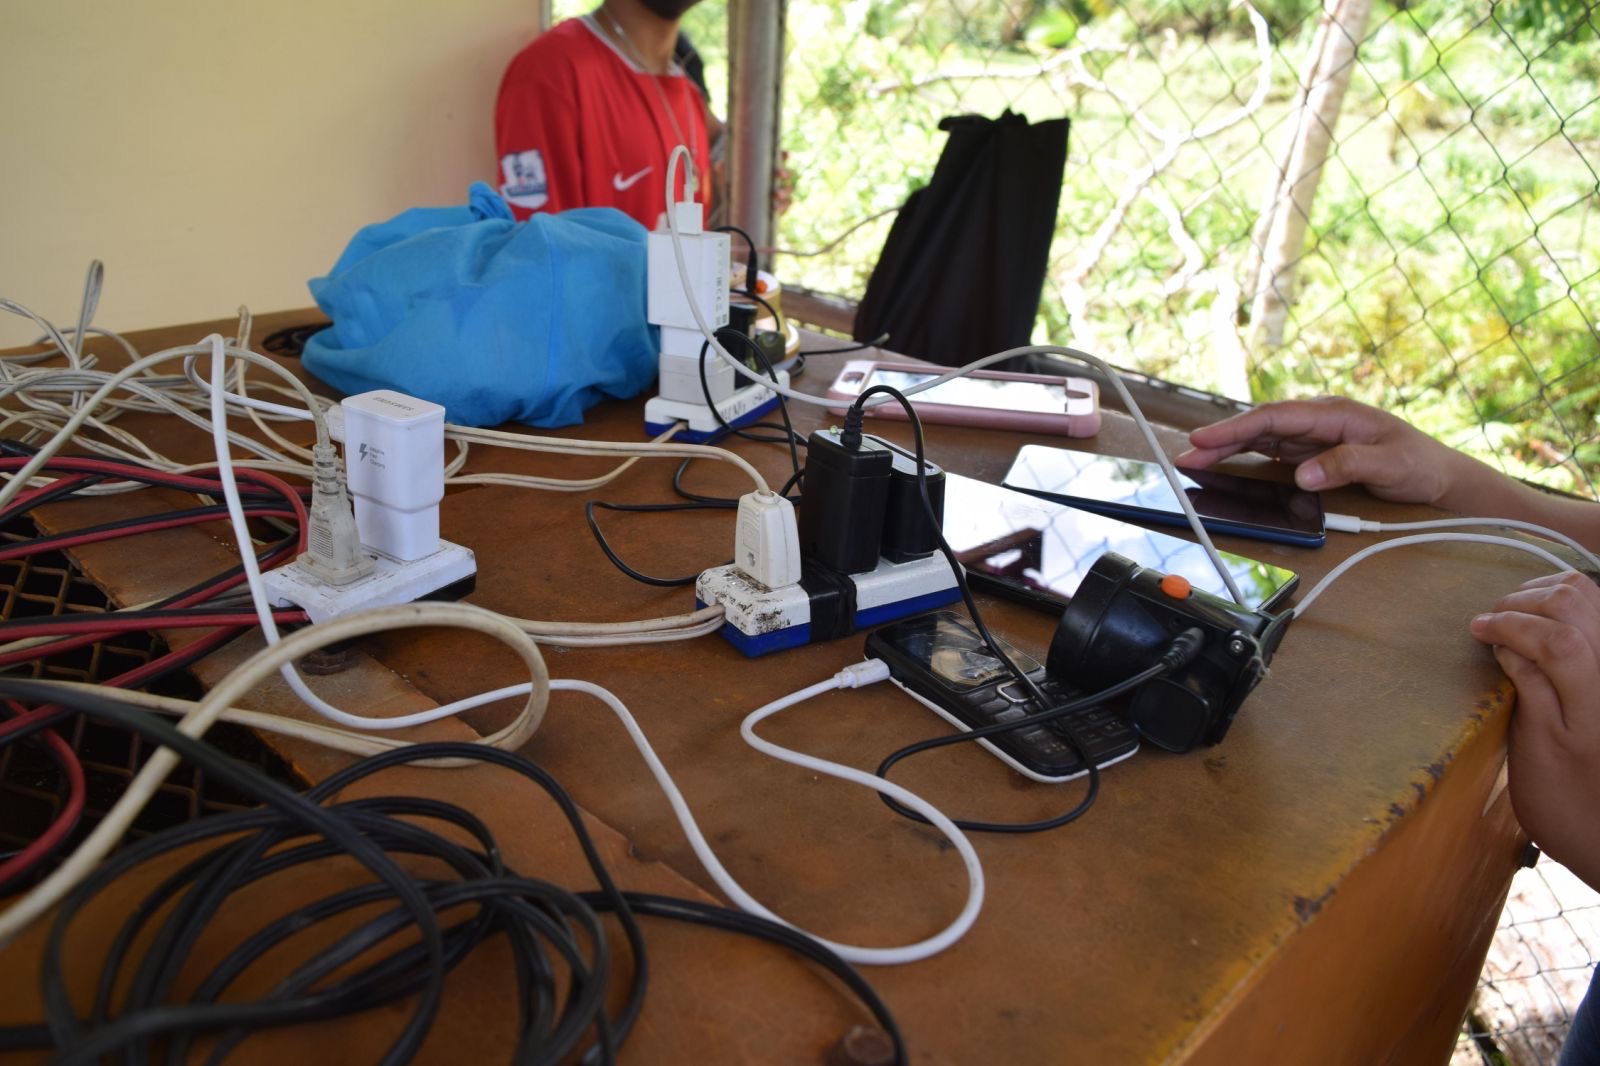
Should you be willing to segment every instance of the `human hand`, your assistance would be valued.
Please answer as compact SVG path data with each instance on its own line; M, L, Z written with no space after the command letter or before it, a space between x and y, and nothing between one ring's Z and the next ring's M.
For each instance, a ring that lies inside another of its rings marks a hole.
M1537 844L1591 886L1600 891L1600 588L1584 575L1569 573L1534 579L1496 603L1492 611L1471 620L1471 635L1493 647L1495 657L1517 690L1517 704L1510 726L1509 791L1519 822Z
M1255 451L1296 465L1295 480L1300 489L1316 491L1360 483L1375 495L1390 501L1441 504L1462 469L1460 454L1390 413L1341 397L1324 398L1266 403L1240 415L1194 430L1190 435L1191 449L1174 460L1180 466L1203 469L1240 452Z

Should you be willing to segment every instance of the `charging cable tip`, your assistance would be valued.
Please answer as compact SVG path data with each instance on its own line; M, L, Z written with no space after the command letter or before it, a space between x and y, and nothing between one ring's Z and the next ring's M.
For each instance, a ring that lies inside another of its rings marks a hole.
M838 672L834 678L840 688L857 688L886 680L891 676L888 664L882 659L870 658L850 665Z
M1176 637L1161 658L1161 665L1170 671L1183 667L1193 661L1198 655L1204 644L1204 634L1200 629L1191 627L1185 630Z
M1356 516L1333 513L1324 513L1324 523L1326 528L1331 531L1347 533L1376 532L1381 531L1381 523L1364 520Z
M862 429L864 414L861 406L858 402L847 409L844 420L844 424L839 437L840 446L849 451L855 451L860 448L862 439Z

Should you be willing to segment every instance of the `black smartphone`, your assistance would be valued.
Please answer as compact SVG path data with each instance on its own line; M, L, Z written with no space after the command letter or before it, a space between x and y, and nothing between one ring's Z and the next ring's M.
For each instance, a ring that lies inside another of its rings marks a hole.
M1058 504L1029 494L946 472L943 532L973 586L1060 615L1094 562L1108 552L1115 552L1146 568L1184 576L1194 588L1231 600L1228 589L1198 544L1158 531ZM1292 592L1300 579L1292 570L1227 552L1218 552L1251 610L1275 611Z
M1127 459L1030 444L1022 448L1002 482L1006 486L1077 508L1113 517L1184 527L1189 523L1161 467L1153 461ZM1207 471L1179 471L1185 492L1207 530L1309 547L1321 546L1326 538L1320 496L1288 484Z
M994 656L966 619L950 611L939 611L884 626L868 634L865 655L885 661L896 684L950 723L965 731L1004 722L1022 723L1014 729L975 741L1016 771L1036 781L1055 783L1081 776L1088 769L1065 738L1069 735L1096 766L1106 766L1131 756L1138 748L1137 733L1116 714L1103 706L1091 706L1042 724L1027 725L1027 717L1048 709L1036 706L1006 664ZM1043 665L997 637L1006 656L1037 685L1054 707L1067 702L1078 693L1047 677Z

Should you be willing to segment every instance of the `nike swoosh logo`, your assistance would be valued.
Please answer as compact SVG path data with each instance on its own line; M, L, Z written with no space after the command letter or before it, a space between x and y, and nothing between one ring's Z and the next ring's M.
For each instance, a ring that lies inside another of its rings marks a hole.
M653 168L648 166L625 179L619 171L613 175L613 186L616 191L625 191L647 175Z

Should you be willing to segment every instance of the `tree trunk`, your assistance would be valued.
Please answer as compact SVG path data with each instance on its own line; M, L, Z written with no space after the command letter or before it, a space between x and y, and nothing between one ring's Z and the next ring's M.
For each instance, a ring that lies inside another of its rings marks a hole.
M1283 158L1271 184L1254 237L1257 254L1243 293L1252 300L1250 319L1258 352L1264 354L1282 345L1288 310L1293 301L1294 271L1303 251L1306 227L1358 50L1368 22L1373 0L1328 0L1309 59L1307 76L1302 84Z

